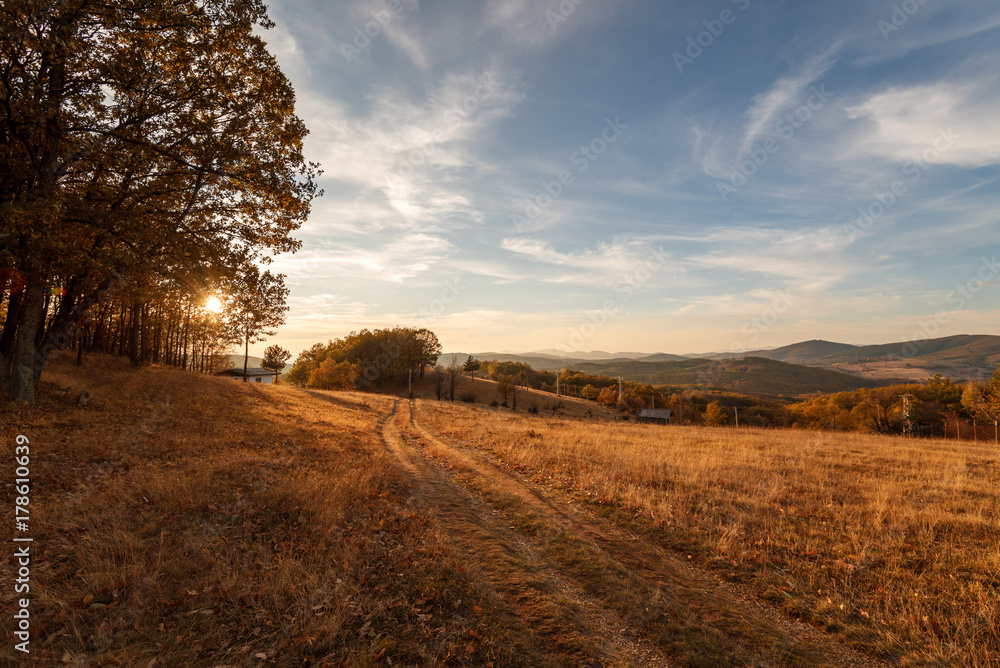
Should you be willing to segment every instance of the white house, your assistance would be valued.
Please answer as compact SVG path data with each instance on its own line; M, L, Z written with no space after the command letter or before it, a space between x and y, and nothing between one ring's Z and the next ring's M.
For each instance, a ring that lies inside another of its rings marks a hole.
M246 372L247 382L269 384L274 384L275 380L275 375L274 371L258 368L248 368ZM244 376L243 368L223 370L215 375L229 377L242 381Z

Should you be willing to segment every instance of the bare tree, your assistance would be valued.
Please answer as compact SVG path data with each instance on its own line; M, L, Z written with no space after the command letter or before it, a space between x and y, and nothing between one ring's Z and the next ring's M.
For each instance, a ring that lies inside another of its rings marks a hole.
M501 400L501 405L506 406L508 405L508 401L511 394L512 384L512 377L506 374L502 374L496 378L496 391L498 396Z
M446 377L446 372L444 368L438 365L432 369L435 394L437 400L441 400L444 392Z
M455 398L457 387L462 377L463 367L458 364L456 355L452 355L451 358L450 365L447 369L448 384L447 385L449 400L453 402Z

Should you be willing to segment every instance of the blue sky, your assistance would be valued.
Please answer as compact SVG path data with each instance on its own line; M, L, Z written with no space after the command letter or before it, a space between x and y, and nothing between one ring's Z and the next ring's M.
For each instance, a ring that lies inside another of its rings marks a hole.
M322 164L325 193L300 231L303 250L274 260L291 286L289 322L273 340L294 351L365 327L426 326L436 332L446 350L594 350L686 353L771 347L813 338L859 343L878 343L960 333L997 333L1000 230L1000 8L995 0L809 3L759 0L718 0L698 3L577 0L386 0L283 2L270 5L277 27L264 35L298 95L297 110L310 129L306 155Z

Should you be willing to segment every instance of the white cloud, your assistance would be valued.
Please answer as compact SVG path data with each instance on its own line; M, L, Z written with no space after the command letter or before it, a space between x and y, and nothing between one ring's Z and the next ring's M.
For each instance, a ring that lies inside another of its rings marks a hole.
M427 271L438 262L454 252L455 247L443 237L417 232L408 232L380 245L368 246L344 244L329 249L302 251L293 255L278 256L273 263L275 270L287 274L294 283L309 282L321 279L337 279L342 282L373 281L401 282Z
M750 150L757 141L775 121L779 114L804 104L808 95L808 88L815 83L835 64L842 44L837 41L823 52L809 59L793 73L776 81L769 90L754 97L752 104L746 112L747 120L739 151L740 157Z
M641 241L629 241L600 242L592 249L588 248L577 252L560 252L547 242L532 238L512 237L503 239L501 247L535 262L563 269L584 270L577 272L565 272L537 279L552 283L607 284L610 279L628 277L643 265L654 267L658 273L666 269L663 265L668 256L649 244ZM672 266L671 271L678 270Z
M908 87L898 86L870 96L860 103L846 109L849 118L868 122L868 130L857 138L854 150L861 155L872 155L901 162L917 159L925 154L934 156L930 164L949 164L964 167L979 167L1000 163L1000 128L996 111L1000 105L1000 91L997 77L967 82L939 82L934 84Z

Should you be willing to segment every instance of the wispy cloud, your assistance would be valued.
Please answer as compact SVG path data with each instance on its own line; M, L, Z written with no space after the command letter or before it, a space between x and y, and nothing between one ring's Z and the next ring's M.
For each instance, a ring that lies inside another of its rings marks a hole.
M806 90L828 72L838 59L842 44L838 42L831 45L822 52L810 58L792 73L779 79L765 92L755 96L751 105L746 112L747 121L739 146L740 157L751 149L761 136L768 134L767 130L773 125L780 114L803 104L808 94Z

